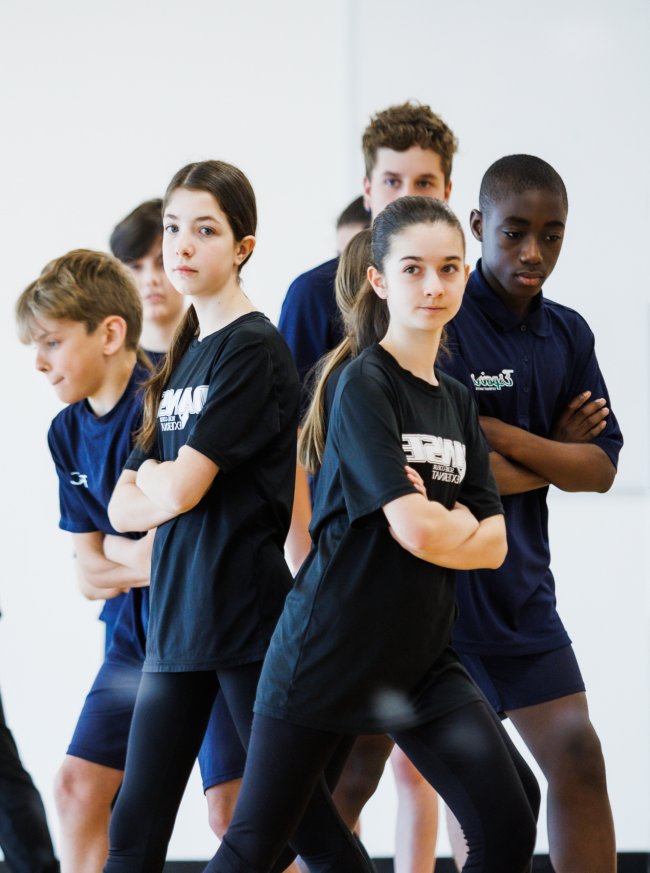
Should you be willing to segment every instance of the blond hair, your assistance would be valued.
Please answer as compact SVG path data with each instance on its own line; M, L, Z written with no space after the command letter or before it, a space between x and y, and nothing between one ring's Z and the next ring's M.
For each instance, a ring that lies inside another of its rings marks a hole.
M78 248L48 263L39 277L24 290L16 303L15 314L19 339L24 343L33 342L39 319L44 318L77 322L84 324L88 333L93 333L104 319L111 316L121 316L126 324L125 348L137 351L142 325L142 304L134 282L128 270L114 257L105 253Z

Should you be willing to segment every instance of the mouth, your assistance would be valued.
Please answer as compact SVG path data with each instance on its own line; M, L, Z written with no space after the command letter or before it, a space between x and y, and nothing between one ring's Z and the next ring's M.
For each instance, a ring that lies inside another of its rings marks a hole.
M528 287L533 287L541 285L543 282L545 277L543 273L535 271L522 271L515 274L515 277L518 282Z
M198 271L194 269L187 266L179 266L174 268L174 272L182 276L188 276L197 273Z
M164 299L163 295L157 293L153 293L145 296L145 301L149 303L161 303Z

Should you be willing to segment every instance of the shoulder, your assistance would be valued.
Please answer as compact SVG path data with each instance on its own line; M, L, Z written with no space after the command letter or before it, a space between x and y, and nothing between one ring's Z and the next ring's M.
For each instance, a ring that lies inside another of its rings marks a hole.
M85 410L85 400L81 400L67 406L58 413L51 422L48 434L48 439L53 439L64 438L69 434L72 429L77 429L83 426L83 422Z
M339 261L338 256L313 268L299 275L291 284L288 290L287 295L301 296L319 292L325 287L333 286Z
M254 312L247 316L237 323L233 324L232 328L223 338L223 348L228 350L265 349L272 354L290 354L285 341L279 331L262 312Z
M453 401L464 407L470 405L473 400L472 395L467 385L463 384L461 381L445 372L441 371L436 367L436 374L440 384Z
M593 333L586 319L578 312L570 307L544 297L544 307L549 317L552 328L562 326L575 333L577 337L593 338Z

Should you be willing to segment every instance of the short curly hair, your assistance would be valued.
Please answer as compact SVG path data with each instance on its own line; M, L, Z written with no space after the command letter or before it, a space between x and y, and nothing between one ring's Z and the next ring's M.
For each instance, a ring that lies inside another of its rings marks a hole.
M387 148L400 152L415 146L431 150L440 156L446 185L451 178L453 159L458 147L458 141L451 130L439 116L433 112L430 106L418 103L407 102L399 105L392 106L378 113L372 118L362 137L362 146L367 177L369 178L376 163L378 148Z

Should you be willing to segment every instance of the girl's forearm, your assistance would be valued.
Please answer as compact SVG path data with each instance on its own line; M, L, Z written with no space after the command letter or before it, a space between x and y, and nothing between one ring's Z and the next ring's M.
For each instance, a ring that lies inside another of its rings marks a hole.
M477 529L468 539L455 549L446 553L442 552L434 556L433 564L455 570L496 569L505 561L507 547L505 525L503 516L499 515L487 518L480 522Z

